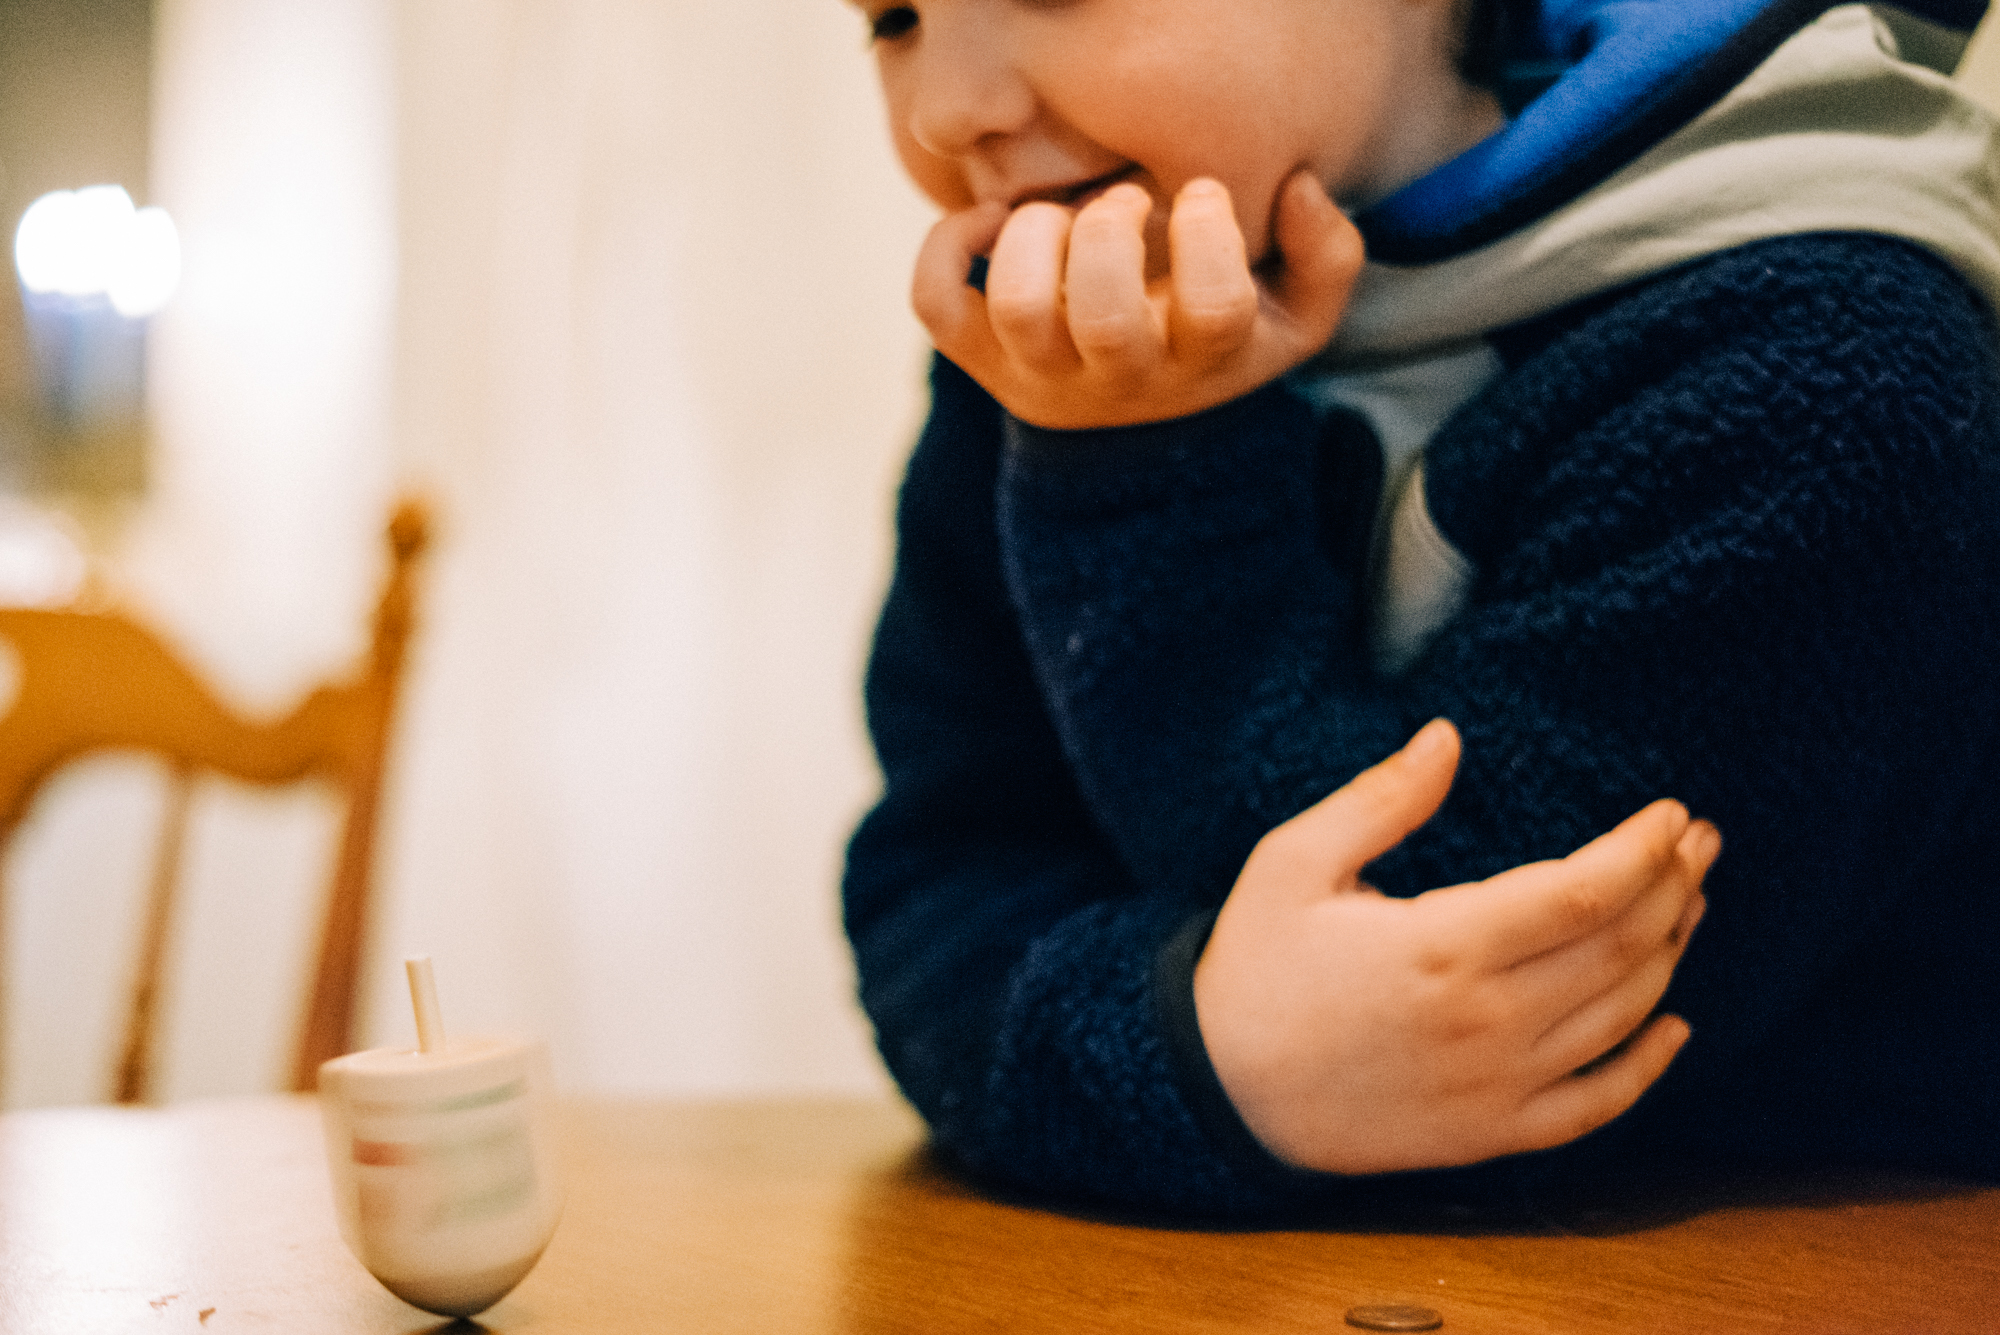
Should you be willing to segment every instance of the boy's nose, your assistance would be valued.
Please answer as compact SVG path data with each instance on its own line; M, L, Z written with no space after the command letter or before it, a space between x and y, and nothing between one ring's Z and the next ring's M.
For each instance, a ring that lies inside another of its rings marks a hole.
M975 153L986 143L1021 131L1034 120L1036 100L1031 87L1012 59L978 31L955 31L956 25L942 22L924 34L906 113L909 133L926 152L948 159L962 159Z

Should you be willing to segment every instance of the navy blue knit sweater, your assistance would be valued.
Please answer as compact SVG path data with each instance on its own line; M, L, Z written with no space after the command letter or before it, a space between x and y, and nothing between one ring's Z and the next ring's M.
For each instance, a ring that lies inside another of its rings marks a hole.
M1428 717L1449 716L1465 737L1460 775L1441 814L1369 872L1385 892L1407 895L1568 852L1654 798L1674 795L1721 827L1726 850L1708 879L1709 912L1664 1001L1693 1025L1691 1044L1635 1110L1571 1146L1489 1165L1398 1179L1471 1194L1597 1181L1637 1161L1732 1156L1768 1163L1841 1160L2000 1176L2000 715L2000 343L1991 314L1951 268L1898 239L1832 234L1756 242L1495 335L1506 371L1434 436L1425 454L1429 512L1479 572L1468 603L1403 675L1379 677L1366 646L1363 567L1381 469L1364 426L1319 416L1283 382L1191 419L1108 431L1055 434L1021 426L948 362L934 369L934 409L901 493L899 562L878 633L866 694L886 790L853 839L844 892L864 1000L888 1066L943 1148L971 1171L1054 1195L1234 1216L1340 1194L1337 1180L1288 1170L1256 1145L1221 1095L1190 1019L1189 976L1202 933L1258 837L1398 747Z

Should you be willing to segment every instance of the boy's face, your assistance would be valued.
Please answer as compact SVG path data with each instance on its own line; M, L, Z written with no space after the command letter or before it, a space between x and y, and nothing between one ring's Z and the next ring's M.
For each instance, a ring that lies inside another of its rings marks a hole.
M1463 85L1451 57L1450 0L896 0L853 0L870 22L893 138L902 162L922 191L948 212L995 200L1013 206L1040 198L1076 207L1116 181L1133 180L1151 192L1157 205L1148 233L1149 261L1161 254L1166 209L1181 186L1197 176L1213 176L1229 189L1253 262L1269 250L1272 210L1280 185L1300 167L1313 171L1336 201L1350 207L1378 198L1470 145L1500 124L1492 99Z

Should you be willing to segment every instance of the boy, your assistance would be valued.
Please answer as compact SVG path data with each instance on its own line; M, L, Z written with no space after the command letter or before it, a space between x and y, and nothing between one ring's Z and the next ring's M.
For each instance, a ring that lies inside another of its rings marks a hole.
M1463 1195L1551 1189L1655 1161L1864 1162L2000 1175L1999 931L2000 743L2000 386L1993 124L1905 52L1949 54L1984 5L1930 3L1928 17L1780 0L1500 0L863 0L901 161L946 213L919 256L913 299L938 346L933 412L902 493L900 555L869 674L869 711L887 784L850 846L846 918L884 1059L945 1150L974 1172L1060 1194L1223 1215L1322 1201L1362 1174ZM1509 120L1491 74L1504 51L1568 65Z

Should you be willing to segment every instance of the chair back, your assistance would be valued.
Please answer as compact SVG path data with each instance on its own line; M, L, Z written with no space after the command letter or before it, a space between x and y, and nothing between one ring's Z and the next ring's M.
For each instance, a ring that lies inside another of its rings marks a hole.
M12 694L0 694L0 855L5 853L40 788L67 763L95 751L128 750L152 753L165 762L169 778L165 825L156 847L112 1097L120 1103L144 1102L148 1097L162 958L175 907L182 835L193 778L204 771L270 787L317 777L346 796L342 833L325 902L289 1083L292 1090L311 1090L320 1062L348 1051L369 898L376 822L386 747L413 616L415 566L428 541L428 517L421 504L408 500L396 509L387 530L391 561L366 658L348 679L315 688L290 714L270 723L247 721L222 704L188 667L142 624L116 611L0 608L0 654L11 659Z

